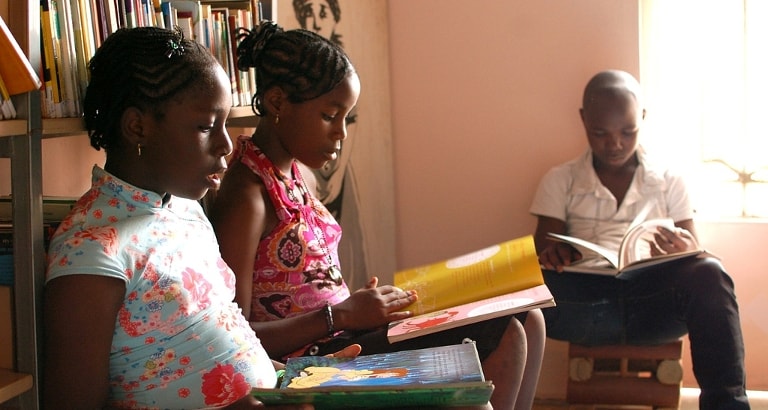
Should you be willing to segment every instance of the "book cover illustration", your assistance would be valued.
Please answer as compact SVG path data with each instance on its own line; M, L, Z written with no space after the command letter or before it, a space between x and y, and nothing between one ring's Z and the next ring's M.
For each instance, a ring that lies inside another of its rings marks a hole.
M440 310L389 323L387 337L391 343L450 329L462 326L480 321L513 314L534 309L555 306L555 302L553 296L546 285L539 285L532 288Z
M267 404L312 403L316 408L395 407L422 405L474 405L487 403L493 390L493 382L485 380L474 342L462 344L380 354L364 355L353 358L341 358L308 356L291 358L287 361L282 384L276 389L252 389L252 395Z
M394 274L394 285L402 289L415 289L419 296L418 301L404 309L419 315L540 285L544 283L536 252L532 235L528 235L440 262L400 271Z

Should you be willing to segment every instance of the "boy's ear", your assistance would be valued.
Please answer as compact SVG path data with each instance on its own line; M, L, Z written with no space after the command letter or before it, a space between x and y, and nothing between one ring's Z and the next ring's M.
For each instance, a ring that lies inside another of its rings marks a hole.
M144 128L144 116L145 114L135 107L128 107L122 114L120 126L122 134L127 141L129 146L134 146L138 144L145 145Z

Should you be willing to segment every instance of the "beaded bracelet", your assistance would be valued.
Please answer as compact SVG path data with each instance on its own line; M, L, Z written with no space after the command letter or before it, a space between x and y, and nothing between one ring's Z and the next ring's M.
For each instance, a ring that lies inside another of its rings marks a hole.
M328 332L328 336L333 336L335 332L333 319L332 312L332 307L330 303L326 301L325 308L325 315Z

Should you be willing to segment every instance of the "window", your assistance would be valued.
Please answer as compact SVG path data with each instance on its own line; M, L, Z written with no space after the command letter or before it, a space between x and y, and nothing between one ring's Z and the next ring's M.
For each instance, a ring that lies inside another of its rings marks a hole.
M763 120L768 114L768 0L641 0L641 77L647 110L642 142L651 152L661 154L670 163L678 165L689 181L695 206L701 218L768 218L768 125Z

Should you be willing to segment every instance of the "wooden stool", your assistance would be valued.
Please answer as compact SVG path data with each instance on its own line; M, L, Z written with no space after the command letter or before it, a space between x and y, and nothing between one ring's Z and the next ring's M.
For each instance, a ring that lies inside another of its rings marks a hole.
M665 345L647 346L617 345L588 347L574 344L569 344L569 378L567 386L567 402L575 408L593 408L597 405L634 405L651 406L655 409L679 409L682 377L681 355L682 351L682 339Z

